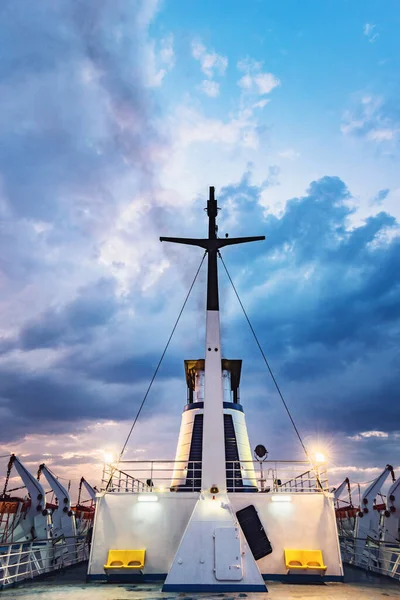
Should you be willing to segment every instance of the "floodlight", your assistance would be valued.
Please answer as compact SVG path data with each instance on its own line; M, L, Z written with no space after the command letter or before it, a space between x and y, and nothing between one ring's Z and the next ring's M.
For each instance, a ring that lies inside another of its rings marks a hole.
M260 444L259 444L255 447L254 452L255 454L257 459L265 459L268 455L267 449L266 449L264 445Z

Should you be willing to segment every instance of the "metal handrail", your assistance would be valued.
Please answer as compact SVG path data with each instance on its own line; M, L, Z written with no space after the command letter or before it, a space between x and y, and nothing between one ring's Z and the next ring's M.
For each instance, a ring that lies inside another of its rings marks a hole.
M369 571L391 577L400 581L400 544L396 543L378 540L373 540L369 538L356 538L352 536L347 536L339 535L340 546L343 562L363 569Z
M102 489L114 492L131 492L174 491L199 491L201 485L202 461L172 460L139 460L131 461L125 460L113 464L105 465L102 482ZM306 461L285 461L269 460L260 462L253 460L244 461L235 460L226 462L227 487L229 492L255 491L266 492L319 492L328 492L328 482L325 469L314 469L304 470L305 466L310 467L310 463Z
M2 543L0 550L0 589L7 586L48 573L88 560L89 552L89 544L86 536L61 536L57 538L20 542Z

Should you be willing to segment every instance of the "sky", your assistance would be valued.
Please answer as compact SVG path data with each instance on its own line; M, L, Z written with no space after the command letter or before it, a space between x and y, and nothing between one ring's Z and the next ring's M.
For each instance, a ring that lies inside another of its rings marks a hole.
M326 451L333 483L349 475L354 482L370 481L389 463L400 471L399 341L400 337L400 66L400 9L397 0L354 2L346 0L219 0L74 0L3 0L0 7L0 229L0 473L5 473L8 453L15 452L33 473L43 461L74 487L82 474L98 485L104 451L118 453L121 449L201 259L201 250L159 243L159 235L203 237L208 229L204 209L210 184L217 190L220 235L266 235L266 242L225 249L222 255L307 447ZM173 458L186 394L183 360L204 356L205 271L203 267L128 446L126 459ZM303 459L302 450L220 263L220 283L223 355L243 359L241 400L246 412L251 445L264 443L272 459Z

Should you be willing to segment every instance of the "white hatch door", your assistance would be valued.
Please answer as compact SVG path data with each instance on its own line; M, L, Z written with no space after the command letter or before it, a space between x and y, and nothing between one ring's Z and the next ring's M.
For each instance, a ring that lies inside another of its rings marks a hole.
M240 540L239 529L235 527L223 527L215 529L214 537L215 539L215 576L217 580L221 580L228 581L228 580L239 581L243 578L243 573Z

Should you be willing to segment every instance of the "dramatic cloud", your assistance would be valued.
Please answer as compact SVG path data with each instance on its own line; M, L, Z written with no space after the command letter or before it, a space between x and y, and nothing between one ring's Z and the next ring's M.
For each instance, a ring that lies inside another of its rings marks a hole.
M55 3L4 2L0 23L3 45L0 67L2 73L0 131L2 142L0 153L0 213L2 225L0 270L2 284L0 339L2 381L0 403L3 439L11 440L50 429L55 433L67 430L79 417L79 428L98 414L100 419L129 416L134 412L127 399L137 399L143 390L125 387L126 376L120 375L118 381L106 371L95 381L88 366L91 345L101 354L106 337L120 349L121 363L125 360L126 347L117 344L110 331L128 330L137 306L131 296L152 286L168 265L157 242L157 234L148 235L162 220L162 208L157 206L156 166L160 164L166 144L157 124L158 112L151 90L156 60L168 70L174 63L173 38L167 34L156 47L148 40L147 29L158 5L153 1L73 3L61 0ZM129 381L141 382L146 375L136 371ZM82 356L82 365L75 360L72 371L72 356ZM179 279L170 283L180 294ZM154 308L156 300L142 300ZM144 354L153 349L143 344ZM121 368L114 354L115 369Z
M42 456L65 477L92 472L104 449L117 454L140 405L202 256L201 250L159 243L159 235L203 236L206 230L205 197L208 185L217 185L220 235L266 235L266 242L224 249L223 257L308 447L326 445L337 466L363 467L368 478L379 461L392 463L399 444L399 421L400 247L398 223L391 213L399 190L392 158L398 150L400 122L397 102L369 95L356 96L342 120L343 135L366 141L390 162L390 178L379 162L379 178L368 180L370 164L364 166L362 183L356 177L342 181L349 163L345 155L343 171L335 161L335 176L321 176L330 171L325 161L304 160L312 145L291 125L283 135L286 100L278 107L269 104L281 82L271 69L290 82L278 92L297 98L286 62L241 60L239 88L234 73L227 72L228 58L196 41L191 47L179 28L171 30L156 0L56 1L4 0L0 9L1 56L0 115L0 287L0 456L13 449L21 453L32 470ZM204 355L204 297L206 274L204 265L144 408L128 450L131 456L173 457L182 408L187 397L182 360ZM272 458L299 457L301 449L220 263L223 348L226 357L243 358L242 395L252 442L266 443ZM317 130L325 131L318 106L310 106ZM372 39L377 30L370 24L365 36ZM226 91L220 94L220 78L225 76ZM318 148L330 141L316 136ZM190 41L198 31L189 27ZM356 206L363 194L365 206ZM329 151L341 153L333 143Z
M237 214L235 232L250 235L265 233L266 239L260 248L255 244L245 252L243 248L225 250L224 257L231 272L265 351L271 362L304 431L310 432L312 416L317 414L319 425L326 431L355 435L360 431L394 431L398 429L399 409L396 400L399 385L397 348L400 330L399 289L400 242L398 235L398 225L393 217L383 212L369 218L360 226L351 228L350 192L338 177L326 177L311 184L306 196L288 201L283 216L268 215L260 205L262 188L250 184L249 179L229 188L228 211L233 210L230 220ZM244 379L252 388L258 407L279 403L279 398L267 383L267 373L262 376L262 363L249 358L249 352L256 353L256 347L242 346L241 339L249 340L240 310L233 298L229 304L229 324L225 329L231 354L244 354ZM376 411L382 396L386 401L384 411ZM249 382L259 381L259 387Z
M23 326L20 332L20 347L24 350L31 350L39 348L54 348L64 345L70 346L83 341L88 341L89 331L95 328L107 325L118 309L118 302L115 296L115 282L111 280L100 280L93 286L81 290L77 298L65 306L54 309L48 309L34 321L28 322Z

